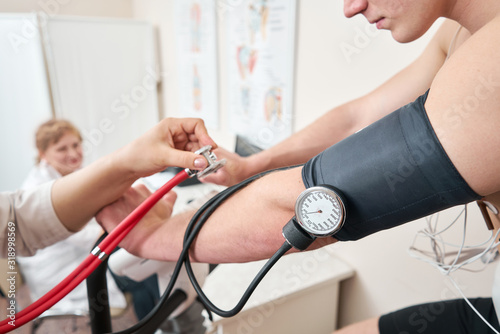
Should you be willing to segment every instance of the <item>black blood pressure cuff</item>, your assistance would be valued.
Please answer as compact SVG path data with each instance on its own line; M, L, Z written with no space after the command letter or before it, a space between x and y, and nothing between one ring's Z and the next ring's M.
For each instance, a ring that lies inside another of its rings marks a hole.
M470 202L481 198L468 185L458 172L446 154L434 132L427 116L424 105L428 92L415 101L403 107L329 148L306 163L301 174L306 188L321 184L329 184L341 190L347 203L347 219L343 227L334 237L340 241L356 240L378 231L391 228L453 206Z

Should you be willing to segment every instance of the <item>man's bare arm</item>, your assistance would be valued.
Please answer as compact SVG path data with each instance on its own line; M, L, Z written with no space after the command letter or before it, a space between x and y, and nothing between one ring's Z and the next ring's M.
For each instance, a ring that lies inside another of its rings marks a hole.
M302 181L301 172L302 168L296 168L285 171L274 172L255 181L232 196L217 209L205 224L192 247L191 256L194 261L212 263L235 262L243 262L263 259L271 256L285 241L281 233L282 228L294 215L294 207L297 196L305 189ZM194 212L186 212L162 221L155 219L141 221L121 245L132 253L145 258L174 261L178 259L187 225ZM98 221L108 230L112 230L131 210L131 206L125 207L115 204L102 210L97 217ZM334 242L333 238L323 239L310 248L318 247L319 243Z

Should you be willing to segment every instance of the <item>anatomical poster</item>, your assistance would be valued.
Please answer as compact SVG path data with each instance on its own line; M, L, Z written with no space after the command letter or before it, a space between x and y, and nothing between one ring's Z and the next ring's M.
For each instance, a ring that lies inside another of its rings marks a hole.
M195 117L204 119L206 125L214 129L218 129L217 52L217 44L215 0L177 0L175 4L175 27L177 54L179 93L179 106L181 114L185 117Z
M243 137L253 144L261 148L267 148L290 136L292 132L292 126L294 63L296 0L242 0L231 10L226 10L227 56L229 64L229 74L228 87L230 123L237 134Z

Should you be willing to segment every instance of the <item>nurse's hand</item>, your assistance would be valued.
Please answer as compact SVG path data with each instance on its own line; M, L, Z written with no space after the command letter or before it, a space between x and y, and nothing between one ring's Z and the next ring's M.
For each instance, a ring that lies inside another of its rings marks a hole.
M193 118L166 118L135 140L116 151L95 161L88 166L57 180L53 185L51 194L53 207L62 224L70 231L77 232L102 208L118 199L138 179L162 171L167 167L174 166L198 170L206 169L207 161L203 156L193 153L200 148L209 145L213 148L218 147L209 136L202 120Z
M166 220L170 218L177 195L174 191L170 191L160 200L151 209L122 241L119 246L135 255L140 256L144 253L142 249L148 246L148 240ZM143 184L130 188L124 195L114 202L104 208L96 214L96 219L99 223L106 231L110 232L139 205L148 197L152 194Z
M203 120L194 118L166 118L140 137L117 151L113 155L113 159L114 165L125 169L133 179L154 174L163 170L167 167L172 166L200 170L206 168L208 162L200 155L192 153L205 145L211 145L213 149L217 147L215 143L210 137L204 124Z

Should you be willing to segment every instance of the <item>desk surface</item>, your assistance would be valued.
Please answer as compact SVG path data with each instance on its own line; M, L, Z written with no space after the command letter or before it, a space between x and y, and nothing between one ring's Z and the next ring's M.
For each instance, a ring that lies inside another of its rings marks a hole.
M331 246L313 251L290 254L280 259L261 282L241 312L250 310L259 306L309 289L314 287L319 288L324 284L341 281L354 275L354 270L335 256ZM241 264L223 264L218 266L206 279L203 289L208 298L218 307L225 310L232 309L237 303L252 280L265 263L265 260ZM223 319L214 313L214 322Z

